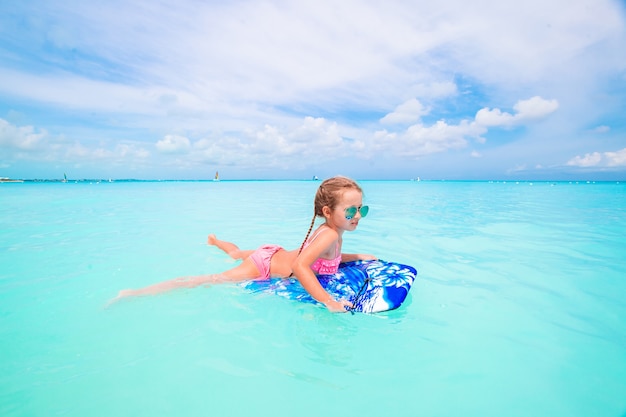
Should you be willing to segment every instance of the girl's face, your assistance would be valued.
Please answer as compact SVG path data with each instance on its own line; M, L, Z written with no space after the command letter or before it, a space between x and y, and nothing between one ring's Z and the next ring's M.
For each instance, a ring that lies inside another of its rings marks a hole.
M338 229L350 231L355 230L362 216L359 210L351 219L346 219L346 209L353 206L360 209L362 206L362 193L354 189L349 189L344 191L336 207L332 211L329 207L324 207L324 211L327 223L332 227Z

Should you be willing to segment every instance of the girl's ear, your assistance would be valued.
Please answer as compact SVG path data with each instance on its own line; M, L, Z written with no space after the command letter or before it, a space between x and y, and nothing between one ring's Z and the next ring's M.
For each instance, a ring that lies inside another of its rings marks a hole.
M322 212L325 218L329 218L330 217L332 212L330 208L328 206L324 206L322 209Z

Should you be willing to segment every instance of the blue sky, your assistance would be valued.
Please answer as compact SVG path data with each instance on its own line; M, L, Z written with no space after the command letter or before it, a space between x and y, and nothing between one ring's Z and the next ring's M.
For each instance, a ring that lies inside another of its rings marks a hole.
M20 178L85 178L210 179L218 169L224 179L306 178L344 174L360 179L607 179L626 180L626 9L624 2L607 0L443 1L215 1L65 0L61 2L26 0L0 3L0 176Z

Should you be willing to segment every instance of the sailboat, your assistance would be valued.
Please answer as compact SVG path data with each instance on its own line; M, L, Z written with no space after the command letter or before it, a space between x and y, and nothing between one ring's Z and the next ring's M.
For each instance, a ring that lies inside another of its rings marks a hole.
M65 183L67 182L67 177L65 173L64 174L64 179L61 181Z
M215 176L213 180L214 181L220 181L219 179L219 175L218 171L216 171Z

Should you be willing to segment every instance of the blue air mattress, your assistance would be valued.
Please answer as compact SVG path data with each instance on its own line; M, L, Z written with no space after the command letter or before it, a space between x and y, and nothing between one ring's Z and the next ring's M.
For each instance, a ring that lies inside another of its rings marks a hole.
M355 305L350 311L373 313L391 310L399 307L405 299L415 279L417 272L412 266L378 260L376 261L358 261L341 264L337 273L332 275L318 275L317 277L321 285L336 299L347 299ZM300 284L296 278L271 278L266 280L255 280L242 283L243 288L255 293L270 293L294 300L311 303L317 303Z

